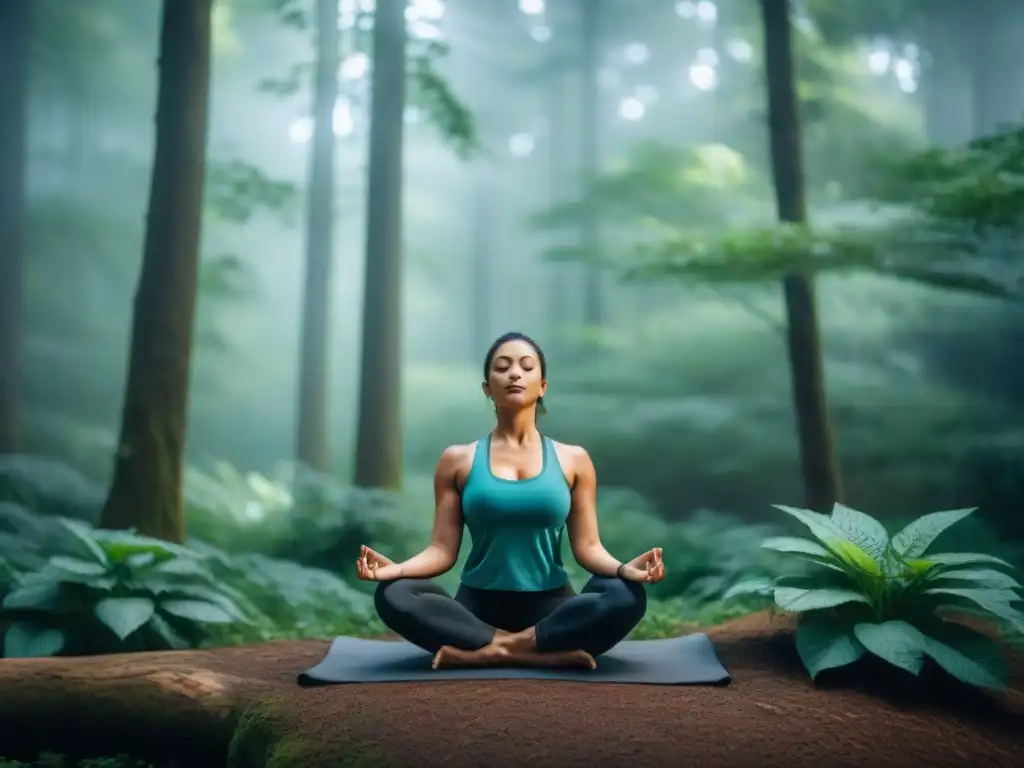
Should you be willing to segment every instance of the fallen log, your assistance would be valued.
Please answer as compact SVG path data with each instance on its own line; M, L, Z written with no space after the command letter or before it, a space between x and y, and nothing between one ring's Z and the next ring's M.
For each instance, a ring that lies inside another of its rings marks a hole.
M789 623L759 614L708 631L735 681L726 688L575 684L528 681L472 681L425 684L348 685L306 689L297 687L294 676L323 656L327 642L280 642L248 647L66 659L0 660L0 753L52 751L94 755L124 753L175 758L188 768L314 768L416 766L468 768L530 765L535 768L585 764L590 768L613 768L636 764L726 766L878 765L893 766L1024 766L1024 697L1020 692L1024 664L1015 656L1015 689L1002 696L975 694L941 683L860 670L820 686L809 682L796 657Z

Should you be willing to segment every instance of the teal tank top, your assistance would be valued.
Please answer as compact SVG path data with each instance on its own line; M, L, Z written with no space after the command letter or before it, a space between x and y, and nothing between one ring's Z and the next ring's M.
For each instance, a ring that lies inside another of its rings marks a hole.
M472 540L472 547L461 577L461 582L470 588L515 591L542 591L560 588L569 581L561 556L563 536L571 505L571 493L551 440L543 436L543 461L541 473L534 477L516 481L498 478L490 471L490 435L477 442L472 466L461 495L463 517Z

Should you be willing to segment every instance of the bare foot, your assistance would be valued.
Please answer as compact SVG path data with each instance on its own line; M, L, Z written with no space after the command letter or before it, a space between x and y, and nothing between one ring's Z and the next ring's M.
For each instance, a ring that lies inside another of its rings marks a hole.
M595 659L589 654L580 650L554 653L520 652L513 651L499 645L490 645L476 651L467 651L448 646L441 648L434 657L432 665L435 669L512 667L525 668L554 668L595 670L597 665Z
M537 653L536 638L536 627L532 627L515 633L498 630L495 635L491 644L499 647L509 653L516 655L527 653Z

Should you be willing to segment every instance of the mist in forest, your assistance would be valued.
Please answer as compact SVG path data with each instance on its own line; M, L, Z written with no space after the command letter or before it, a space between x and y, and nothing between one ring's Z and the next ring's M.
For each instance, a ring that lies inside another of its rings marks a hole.
M205 169L182 490L189 536L225 547L218 514L249 527L294 504L288 473L308 465L336 489L400 490L405 524L418 536L431 517L430 475L443 448L487 434L494 416L480 390L484 353L495 336L514 329L533 336L548 354L550 387L544 433L589 450L601 480L602 515L627 532L634 512L659 525L711 514L756 524L777 519L770 505L837 500L895 522L940 509L977 506L985 535L1020 540L1019 498L1024 488L1024 402L1020 168L1024 166L1019 45L1024 9L1011 3L796 3L792 18L794 120L772 102L778 83L757 3L743 1L410 0L405 9L404 92L372 114L375 26L373 1L218 0L213 4ZM158 278L139 289L160 126L176 117L159 111L160 2L32 0L21 70L10 45L0 55L24 80L4 84L7 104L24 95L24 151L4 154L5 189L3 222L22 222L23 249L4 242L8 290L18 280L23 319L4 313L8 377L21 396L5 403L4 497L97 523L114 471L129 381L133 315L147 311L139 296L162 302ZM345 520L323 512L355 540L374 527L346 506ZM159 363L151 363L136 403L164 387ZM391 56L388 83L401 82L401 60ZM162 345L151 343L144 358L159 362Z

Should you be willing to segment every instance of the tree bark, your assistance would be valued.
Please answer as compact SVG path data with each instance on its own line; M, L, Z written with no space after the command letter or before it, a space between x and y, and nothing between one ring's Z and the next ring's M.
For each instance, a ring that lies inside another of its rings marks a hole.
M546 86L548 93L548 152L547 156L548 170L548 202L553 207L563 201L566 195L566 132L568 111L566 101L568 87L565 69L558 55L552 54L552 71ZM570 283L566 264L556 262L543 265L548 285L548 318L549 332L553 331L557 338L572 318L567 311ZM561 245L564 234L560 229L555 235L553 244ZM548 12L554 14L556 6Z
M600 0L581 0L582 30L581 62L582 76L581 134L580 138L582 181L584 190L591 190L597 176L600 159L598 129L602 119L599 113L600 26L599 22ZM585 211L581 225L581 244L588 260L595 261L584 265L583 320L587 326L600 326L603 320L603 272L596 263L599 258L600 242L600 224L596 210Z
M979 15L976 8L945 8L942 13L927 14L923 19L923 31L926 47L930 54L931 63L922 80L922 86L926 135L931 142L943 147L955 147L966 143L974 137L974 120L971 106L974 99L969 50L964 44L963 28Z
M973 138L992 135L1024 121L1024 95L1021 91L1021 77L1024 73L1024 57L1021 50L1021 42L1024 31L1024 10L1016 0L990 0L966 9L965 24L958 29L968 29L967 42L972 101L967 111L973 117Z
M469 358L474 363L482 358L491 342L491 309L493 298L493 260L494 204L495 186L493 182L493 171L489 164L480 164L472 171L474 179L470 187L471 197L470 208L473 212L472 221L472 270L470 331L471 347Z
M199 265L199 249L205 170L211 43L211 0L164 0L161 37L155 151L142 270L135 298L128 376L113 481L101 518L101 527L119 529L135 527L140 533L179 543L185 539L185 521L182 506L182 481L185 446L192 338Z
M407 35L405 18L406 0L377 0L373 37L373 62L368 177L366 259L360 390L355 471L355 485L368 488L396 488L400 487L402 466L401 445L402 209L405 66Z
M820 336L813 278L806 274L791 274L784 279L783 288L788 327L787 337L793 397L797 423L802 472L807 504L812 509L828 511L842 496L840 475L834 450L826 397ZM765 37L765 65L767 85L770 150L778 217L782 222L803 223L807 220L806 196L792 46L792 31L789 0L761 0Z
M24 243L26 208L26 152L29 52L31 37L31 0L5 0L0 6L0 94L0 194L0 455L21 453L24 448L23 422L24 318Z
M338 3L334 0L316 0L317 52L318 56L314 84L314 127L310 156L307 213L307 251L302 326L298 399L297 460L313 470L325 472L329 464L329 346L332 300L335 138L333 120L338 95L337 76L339 65Z

